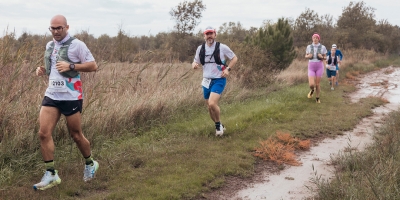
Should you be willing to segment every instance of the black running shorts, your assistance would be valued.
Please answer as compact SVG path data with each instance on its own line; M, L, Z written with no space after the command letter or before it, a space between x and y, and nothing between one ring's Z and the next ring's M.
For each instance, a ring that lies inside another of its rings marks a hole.
M42 102L42 106L45 106L54 107L58 108L63 115L68 116L72 115L78 112L82 112L82 102L83 100L62 101L54 100L46 96L45 96Z

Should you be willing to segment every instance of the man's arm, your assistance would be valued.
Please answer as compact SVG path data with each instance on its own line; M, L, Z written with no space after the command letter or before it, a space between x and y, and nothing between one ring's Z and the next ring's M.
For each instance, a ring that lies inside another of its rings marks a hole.
M74 71L85 72L90 72L95 71L99 68L98 67L95 61L92 61L88 62L79 64L75 64L75 68ZM68 62L62 61L60 61L56 63L56 67L59 72L66 72L72 70L70 69L70 65Z
M46 74L46 69L42 66L38 67L36 69L36 75L38 76L42 76Z
M236 55L230 60L230 61L228 66L222 71L222 73L221 77L225 77L229 76L229 70L236 64L238 59Z
M197 69L198 68L200 64L194 61L192 64L192 68L195 69Z
M98 68L98 66L96 62L94 61L90 61L92 62L88 62L79 64L75 64L75 71L84 72L89 72L96 71Z
M74 39L75 43L71 43L70 47L68 51L68 56L71 61L80 64L74 64L75 66L73 70L75 71L84 72L89 72L96 71L98 68L97 64L93 56L88 48L85 43L79 40L75 40ZM70 65L70 63L66 62L56 62L56 67L59 72L66 72L71 70Z
M193 63L192 62L192 67L193 69L197 69L200 65L200 60L199 56L201 45L196 49L196 51Z
M341 62L341 59L342 61L343 56L342 52L339 50L337 50L336 53L339 57Z
M325 55L329 56L331 54L330 51L327 51L327 54Z
M231 68L236 65L238 59L237 56L234 56L230 61L228 66L227 67Z

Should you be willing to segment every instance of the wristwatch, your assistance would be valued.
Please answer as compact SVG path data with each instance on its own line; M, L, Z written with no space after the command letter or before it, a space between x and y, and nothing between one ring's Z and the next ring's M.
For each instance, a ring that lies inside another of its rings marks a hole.
M231 71L231 68L229 67L225 68L229 70L227 71Z
M74 71L75 68L75 64L72 63L69 65L70 71Z

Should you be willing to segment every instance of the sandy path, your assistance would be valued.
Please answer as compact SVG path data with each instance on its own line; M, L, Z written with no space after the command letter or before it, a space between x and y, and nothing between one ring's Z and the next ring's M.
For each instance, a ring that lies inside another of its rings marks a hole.
M358 124L354 130L347 132L342 136L337 137L334 139L326 139L322 141L316 146L312 147L309 151L299 155L303 166L292 166L283 170L278 174L273 174L265 172L260 182L252 184L231 195L224 195L219 199L251 200L266 199L271 200L304 199L314 194L306 186L314 187L311 180L317 175L326 180L333 176L333 167L329 165L331 156L334 156L346 149L350 147L361 151L367 144L372 142L372 136L376 127L380 125L384 116L391 111L397 110L400 103L400 88L397 86L400 85L400 68L389 67L384 69L364 75L357 86L358 90L350 96L353 102L357 102L360 98L364 98L368 96L375 96L382 97L390 101L390 103L374 109L374 115L364 119Z

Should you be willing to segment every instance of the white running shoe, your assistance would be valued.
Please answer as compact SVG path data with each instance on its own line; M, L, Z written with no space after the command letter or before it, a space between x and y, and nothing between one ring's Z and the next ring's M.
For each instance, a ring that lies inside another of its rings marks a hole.
M95 177L95 172L98 170L99 166L99 165L97 161L93 161L93 166L89 165L85 165L84 171L84 175L83 179L85 182L89 181Z
M221 123L219 129L220 130L216 129L216 136L222 136L224 132L226 129Z
M40 182L34 185L33 184L33 189L36 190L45 190L49 188L53 187L61 183L61 180L58 175L58 171L56 169L55 171L55 175L52 175L50 171L46 171Z

